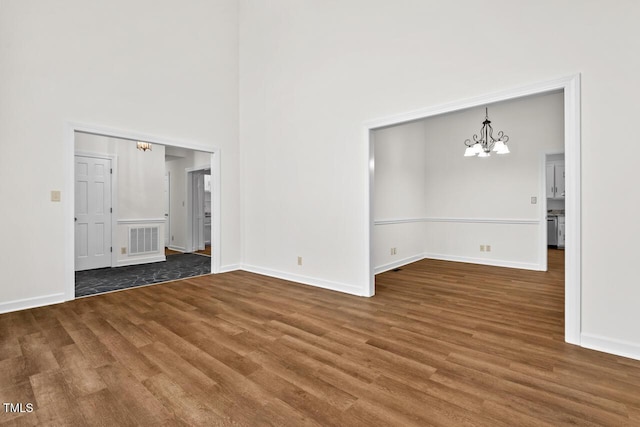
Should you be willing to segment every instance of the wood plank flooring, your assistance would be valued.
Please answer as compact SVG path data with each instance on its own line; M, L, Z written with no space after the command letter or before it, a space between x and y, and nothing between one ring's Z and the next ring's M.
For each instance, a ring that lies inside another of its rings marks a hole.
M563 343L563 251L550 251L550 272L534 272L431 260L426 260L377 276L377 295L372 298L355 297L242 272L201 277L81 299L63 304L0 315L0 403L34 403L34 413L5 413L0 406L0 425L142 425L157 426L192 425L365 426L484 425L489 426L640 425L640 362L576 347Z

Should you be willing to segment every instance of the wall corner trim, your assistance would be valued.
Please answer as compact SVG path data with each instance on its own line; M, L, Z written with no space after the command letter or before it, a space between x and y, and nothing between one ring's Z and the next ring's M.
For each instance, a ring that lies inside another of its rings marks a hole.
M61 303L65 302L65 293L58 293L47 295L17 300L0 303L0 314L10 312L22 310L44 306Z
M262 275L292 282L345 293L358 296L368 296L365 292L364 288L342 283L322 279L314 277L305 276L261 267L243 264L240 269L248 272Z
M429 259L467 263L483 265L512 268L536 271L543 271L541 265L532 263L528 263L485 258L478 258L457 256L446 254L424 253L409 257L384 265L375 267L375 275L425 259Z
M438 260L459 262L491 266L504 267L527 270L540 271L542 267L538 264L504 260L489 258L482 258L459 256L446 254L426 253L422 255L424 259L431 259Z
M381 273L395 269L424 259L425 258L424 254L419 254L410 257L404 258L400 260L390 263L376 267L375 268L375 273L376 275Z
M225 265L220 267L220 269L219 273L225 273L234 271L241 270L241 265L239 264L228 264L230 265Z
M135 265L148 264L158 262L162 262L166 261L166 257L163 253L158 255L147 256L141 257L133 257L129 259L119 260L116 267L129 266Z
M640 343L637 343L610 338L594 334L582 333L580 345L585 348L612 354L619 356L630 358L636 360L640 360Z

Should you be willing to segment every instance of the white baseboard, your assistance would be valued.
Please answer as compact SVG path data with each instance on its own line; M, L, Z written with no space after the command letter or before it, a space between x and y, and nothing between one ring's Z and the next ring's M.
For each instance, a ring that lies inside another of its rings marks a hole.
M376 266L374 270L375 274L382 273L414 262L419 261L425 258L424 254L419 254L410 257L404 258L400 260L387 264L377 267Z
M242 265L241 269L245 271L271 277L298 283L336 291L358 296L365 296L365 290L355 286L326 280L322 279L295 274L249 265Z
M543 270L539 264L533 263L529 263L492 259L459 256L428 253L423 254L423 258L450 261L469 263L493 266L539 271Z
M640 360L640 344L636 343L613 339L588 333L581 333L581 340L580 345L583 347L612 354L637 360Z
M128 259L122 260L118 260L115 267L121 267L125 266L145 264L157 262L161 262L166 261L166 256L163 254L157 255L146 257Z
M220 273L224 273L234 271L240 270L241 269L241 265L239 264L231 264L229 265L221 266L219 271Z
M170 245L169 244L168 249L175 251L182 252L186 252L186 248L179 246Z
M37 297L23 299L0 303L0 313L4 313L38 307L65 302L65 293L58 293L54 294Z
M503 267L522 269L538 271L543 271L543 268L539 264L518 262L492 259L478 258L440 254L428 253L424 253L405 258L404 259L380 266L374 268L374 272L377 274L391 270L424 259L432 259L485 265Z

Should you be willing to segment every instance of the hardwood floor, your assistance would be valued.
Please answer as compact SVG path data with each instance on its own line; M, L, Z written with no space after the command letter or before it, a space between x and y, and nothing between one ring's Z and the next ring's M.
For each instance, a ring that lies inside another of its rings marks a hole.
M205 249L197 251L195 253L203 255L211 256L211 245L207 245L206 244Z
M180 254L184 253L182 252L177 251L167 248L169 247L165 247L165 256Z
M0 413L2 425L323 425L348 426L402 425L485 425L489 426L564 425L640 425L640 362L567 345L563 341L563 251L550 251L550 272L535 272L430 260L426 260L377 276L377 295L372 298L355 297L242 272L202 277L86 298L63 304L0 315L0 402L34 403L34 413Z
M211 245L205 245L205 249L197 251L193 253L204 255L211 256ZM184 253L182 252L177 251L167 248L169 247L165 247L165 256Z

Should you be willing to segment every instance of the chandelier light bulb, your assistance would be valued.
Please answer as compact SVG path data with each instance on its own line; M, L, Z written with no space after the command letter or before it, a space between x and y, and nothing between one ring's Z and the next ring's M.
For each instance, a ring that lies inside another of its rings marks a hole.
M497 154L508 154L511 152L506 144L503 144L502 148L498 151L497 150Z

